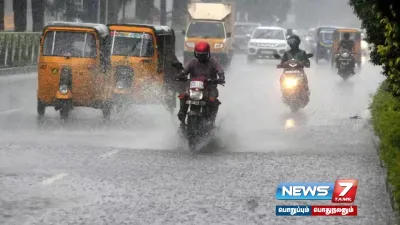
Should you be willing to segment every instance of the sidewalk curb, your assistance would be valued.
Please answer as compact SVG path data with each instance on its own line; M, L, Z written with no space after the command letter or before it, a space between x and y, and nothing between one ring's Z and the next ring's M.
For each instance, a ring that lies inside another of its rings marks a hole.
M2 68L0 70L0 76L3 75L11 75L27 73L37 72L37 65L33 65L35 66L18 67Z
M384 170L386 174L385 179L385 184L387 193L388 193L391 206L394 213L394 217L395 222L397 225L400 224L400 217L399 208L398 204L397 204L393 194L393 190L394 190L393 186L389 183L387 175L387 168L385 164L380 155L381 151L380 148L380 144L381 142L379 137L375 135L372 125L369 126L369 128L373 131L372 136L371 138L375 148L377 151L380 163L380 165Z

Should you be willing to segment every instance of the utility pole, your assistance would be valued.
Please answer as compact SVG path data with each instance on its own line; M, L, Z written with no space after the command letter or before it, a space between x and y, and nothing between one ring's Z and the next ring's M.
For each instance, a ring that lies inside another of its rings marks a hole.
M101 0L98 0L97 7L97 23L100 23L100 12Z
M108 24L108 13L109 1L107 0L106 1L105 7L106 5L105 10L105 24Z
M167 19L166 4L166 0L160 0L160 24L163 25L167 25Z
M122 0L123 2L122 17L122 22L125 23L126 11L126 0Z

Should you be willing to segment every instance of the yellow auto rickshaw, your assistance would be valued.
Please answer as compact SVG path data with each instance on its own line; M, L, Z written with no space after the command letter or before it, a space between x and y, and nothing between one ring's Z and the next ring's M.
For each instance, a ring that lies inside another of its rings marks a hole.
M353 49L353 52L356 65L360 68L361 68L362 60L362 50L361 45L362 39L361 34L361 30L353 28L338 28L340 29L336 29L333 33L333 40L332 53L331 64L332 68L335 64L335 60L336 58L335 54L337 50L338 49L339 49L340 42L343 38L344 33L349 33L350 35L350 39L354 41L355 45Z
M109 36L109 32L106 25L85 23L59 22L53 22L46 26L43 31L40 43L40 53L38 67L37 113L42 117L45 113L45 108L49 106L54 106L57 111L59 110L62 119L66 119L71 109L75 107L90 107L102 110L104 118L109 118L112 107L112 92L111 83L107 80L113 78L107 76L109 52L107 48L107 40Z
M131 103L138 104L150 104L157 103L166 104L167 108L172 111L176 108L176 89L171 87L174 85L171 79L176 73L171 66L171 62L177 60L175 54L175 35L172 28L165 26L137 24L109 24L108 28L110 31L110 41L112 72L115 76L115 86L113 87L114 101L116 106L117 112L123 109Z

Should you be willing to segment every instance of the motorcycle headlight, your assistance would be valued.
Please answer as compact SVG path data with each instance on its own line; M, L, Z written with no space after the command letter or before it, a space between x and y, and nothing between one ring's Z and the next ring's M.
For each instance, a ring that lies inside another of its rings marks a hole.
M60 93L64 95L68 93L68 89L67 85L60 85L59 89Z
M125 84L124 81L117 81L117 85L116 85L118 89L122 89L125 88Z
M285 88L292 88L296 86L297 86L298 82L298 79L294 78L286 78L285 77L284 82L283 84Z
M190 98L193 100L199 100L203 99L203 91L191 90L190 89L189 94Z
M344 58L347 58L351 55L349 53L345 52L340 55Z

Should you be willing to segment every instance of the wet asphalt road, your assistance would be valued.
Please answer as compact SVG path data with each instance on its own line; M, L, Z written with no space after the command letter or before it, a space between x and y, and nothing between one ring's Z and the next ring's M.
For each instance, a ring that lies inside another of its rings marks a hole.
M190 154L176 132L178 124L175 115L171 117L162 107L156 106L133 107L128 115L113 118L112 124L103 124L101 111L91 109L76 109L69 124L61 126L58 113L48 107L44 124L39 128L36 119L36 78L34 74L0 77L0 224L13 225L46 224L172 224L343 224L358 224L369 225L392 224L393 215L385 189L384 174L371 140L371 132L368 127L368 105L382 77L378 68L365 64L361 72L345 83L325 65L314 66L308 70L311 93L311 103L303 110L293 115L281 101L278 78L281 71L275 68L276 60L262 61L248 66L244 56L236 56L227 75L227 86L220 88L222 102L218 119L220 128L215 139L206 148L206 153L198 155ZM358 191L355 204L359 206L359 216L354 218L336 217L275 217L275 205L316 204L332 204L328 201L308 202L275 201L276 186L279 182L298 181L332 182L338 178L350 178L359 179ZM357 114L362 119L349 119Z

